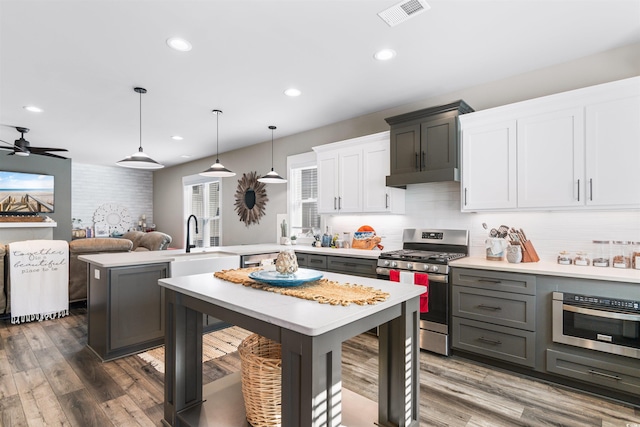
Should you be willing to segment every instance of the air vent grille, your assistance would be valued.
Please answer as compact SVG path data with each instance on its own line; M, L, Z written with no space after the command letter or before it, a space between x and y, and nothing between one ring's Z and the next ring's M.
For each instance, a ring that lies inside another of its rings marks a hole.
M406 1L403 1L377 14L391 27L392 27L401 23L412 17L413 17L431 8L424 0L410 0Z

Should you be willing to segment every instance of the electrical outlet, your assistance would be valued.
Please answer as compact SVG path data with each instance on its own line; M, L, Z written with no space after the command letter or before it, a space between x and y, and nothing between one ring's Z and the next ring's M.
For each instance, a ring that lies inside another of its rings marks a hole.
M95 279L100 279L100 271L99 269L95 269L94 271L94 275Z

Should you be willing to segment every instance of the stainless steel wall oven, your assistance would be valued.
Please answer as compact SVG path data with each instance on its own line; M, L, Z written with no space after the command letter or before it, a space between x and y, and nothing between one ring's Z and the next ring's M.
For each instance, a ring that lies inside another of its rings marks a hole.
M553 292L552 310L553 316L553 341L556 342L634 358L640 359L640 301L567 293Z

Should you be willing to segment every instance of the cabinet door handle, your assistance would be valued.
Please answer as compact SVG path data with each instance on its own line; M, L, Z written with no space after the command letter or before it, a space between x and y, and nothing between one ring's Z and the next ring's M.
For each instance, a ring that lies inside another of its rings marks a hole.
M481 304L477 306L479 308L494 311L501 311L501 307L497 306L491 306L483 304Z
M467 189L465 186L464 191L464 206L468 205L467 204Z
M341 196L339 196L338 199L338 210L341 210Z
M483 337L479 337L477 340L481 342L482 342L494 345L501 345L502 343L501 341L487 338Z
M622 380L622 378L618 376L604 373L600 372L591 369L587 372L593 375L595 375L618 381Z
M590 192L590 201L594 200L593 199L593 188L592 181L594 180L590 179L589 178Z
M334 197L334 210L337 210L337 199L338 198Z
M578 179L577 182L577 201L580 201L580 179Z
M387 194L389 193L385 194L385 209L388 209L389 207L389 194Z
M501 282L500 280L484 279L478 279L478 282L490 283L495 284L500 284Z
M426 163L425 160L425 152L423 151L422 150L421 167L421 171L424 167L425 168Z
M415 154L415 169L418 170L420 169L419 164L419 159L417 151Z

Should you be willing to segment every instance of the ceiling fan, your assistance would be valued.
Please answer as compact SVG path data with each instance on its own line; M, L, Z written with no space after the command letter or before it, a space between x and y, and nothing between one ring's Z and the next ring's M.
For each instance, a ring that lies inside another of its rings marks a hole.
M68 158L59 155L50 153L51 152L65 152L69 150L60 148L37 147L31 146L29 141L24 138L24 134L29 132L29 129L24 127L14 127L22 136L12 144L2 140L0 142L11 146L11 148L2 146L0 146L0 149L9 150L14 151L8 155L28 156L32 154L40 155L64 159Z

